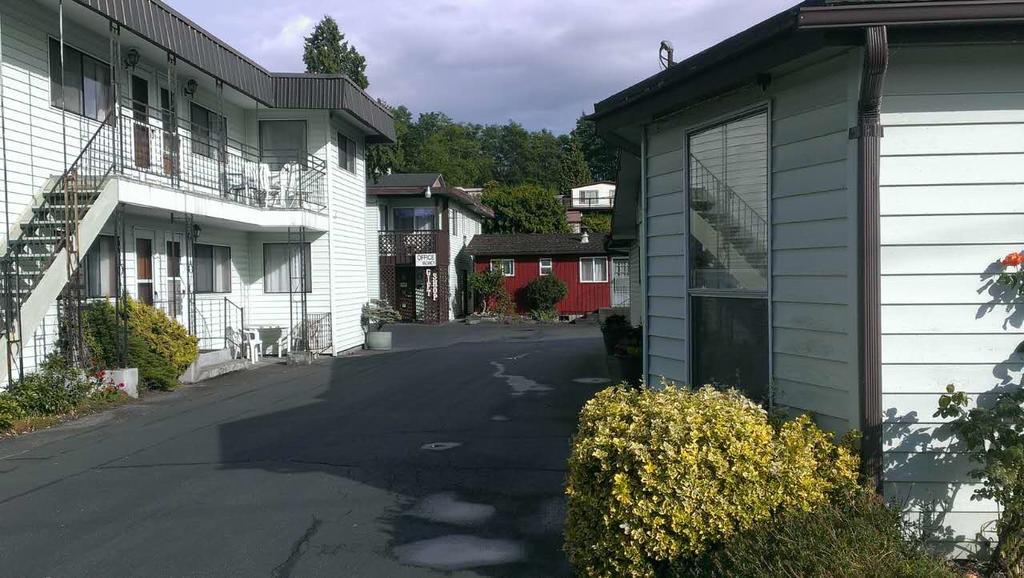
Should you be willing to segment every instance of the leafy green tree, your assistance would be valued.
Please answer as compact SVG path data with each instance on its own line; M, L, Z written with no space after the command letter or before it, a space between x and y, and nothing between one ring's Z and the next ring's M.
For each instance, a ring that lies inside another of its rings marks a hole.
M616 147L603 140L597 135L594 123L581 116L577 121L575 129L571 132L571 136L579 142L593 178L597 180L607 180L612 181L617 178L618 164L618 152Z
M303 57L307 72L326 74L343 74L347 76L364 90L369 86L366 70L367 64L365 58L346 40L337 23L332 17L325 15L314 28L310 36L306 36Z
M590 232L603 233L609 233L611 230L611 215L607 213L587 213L582 216L581 221L582 228Z
M589 183L592 179L591 173L579 143L578 139L570 137L564 148L559 179L558 189L560 193L568 193L572 188Z
M492 208L496 217L484 225L488 233L568 233L569 229L565 214L565 208L551 189L532 184L526 184L513 187L493 184L489 184L485 189L482 198L483 203Z

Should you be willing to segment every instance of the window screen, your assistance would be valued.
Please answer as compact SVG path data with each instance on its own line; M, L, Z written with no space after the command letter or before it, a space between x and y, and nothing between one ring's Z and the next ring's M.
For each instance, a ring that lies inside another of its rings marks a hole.
M112 85L109 65L77 50L65 44L63 69L61 63L61 46L59 40L50 38L49 46L51 104L55 107L96 120L104 120L110 111L112 103Z
M196 244L194 248L195 260L195 287L197 293L230 293L232 289L231 276L231 254L230 247L200 244Z
M96 240L88 252L86 259L86 294L90 297L114 297L117 293L117 238L113 236L101 235Z
M260 121L259 128L260 132L259 137L261 161L268 164L271 170L278 170L286 164L294 162L305 165L307 156L306 123L301 120L276 120L274 121Z

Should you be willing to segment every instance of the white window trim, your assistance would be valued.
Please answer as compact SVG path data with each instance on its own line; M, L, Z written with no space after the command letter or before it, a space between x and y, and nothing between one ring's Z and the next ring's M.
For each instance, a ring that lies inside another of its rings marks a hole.
M579 274L578 272L580 283L587 284L604 284L609 282L608 258L606 257L581 257L578 264ZM583 279L583 269L582 264L584 260L591 261L605 260L604 276L604 280L592 280L588 281Z
M550 258L540 258L538 262L540 276L549 276L553 275L553 259L549 257ZM544 262L547 261L547 266L548 272L546 273L544 272L545 268Z
M496 270L495 264L498 262L509 262L511 265L510 269L511 273L507 272L502 268L504 278L505 277L515 277L515 259L490 259L490 267L491 271Z

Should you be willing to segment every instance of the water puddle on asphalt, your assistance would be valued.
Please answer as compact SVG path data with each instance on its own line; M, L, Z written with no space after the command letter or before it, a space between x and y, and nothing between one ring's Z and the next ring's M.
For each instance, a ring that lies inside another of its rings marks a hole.
M489 419L492 421L501 422L505 422L510 421L510 418L506 416L502 415L494 415Z
M493 377L505 380L512 390L511 396L521 396L531 392L545 392L553 390L550 386L544 385L523 376L505 374L506 366L501 363L492 361L490 364L496 368Z
M590 384L597 385L610 383L612 381L610 379L597 377L591 378L579 378L573 379L573 382L583 384Z
M423 445L419 448L422 450L435 451L444 451L452 449L461 446L462 444L458 442L432 442Z
M485 522L495 514L496 508L490 504L473 503L459 500L455 492L443 492L425 497L405 514L431 521L461 526L476 526Z
M485 539L467 535L448 535L419 541L395 547L394 551L400 563L442 570L456 570L511 563L524 559L525 550L522 544L516 541L495 539Z

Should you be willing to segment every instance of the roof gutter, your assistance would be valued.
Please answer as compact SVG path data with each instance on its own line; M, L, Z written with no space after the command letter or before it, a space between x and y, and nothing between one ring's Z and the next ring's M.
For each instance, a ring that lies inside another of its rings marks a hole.
M1017 0L979 0L961 1L880 3L869 5L831 6L809 6L801 8L798 19L799 27L803 29L819 29L885 26L998 24L1024 22L1024 2Z

